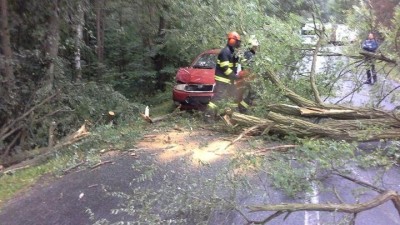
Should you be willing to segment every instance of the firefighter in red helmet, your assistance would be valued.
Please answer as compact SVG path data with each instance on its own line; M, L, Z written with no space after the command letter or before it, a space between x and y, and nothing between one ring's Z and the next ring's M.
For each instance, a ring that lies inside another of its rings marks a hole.
M235 49L239 48L241 44L241 40L240 35L236 32L230 32L227 36L227 43L225 47L221 50L217 58L215 73L215 78L216 84L214 90L214 95L209 104L208 105L208 109L215 114L223 105L228 105L231 103L234 107L234 99L236 95L236 89L234 83L234 81L240 78L237 72L237 67L239 63L239 57L235 53Z

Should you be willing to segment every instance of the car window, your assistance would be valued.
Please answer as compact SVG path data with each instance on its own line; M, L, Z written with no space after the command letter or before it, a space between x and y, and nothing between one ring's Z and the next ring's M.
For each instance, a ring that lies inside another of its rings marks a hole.
M208 69L212 69L216 67L216 63L217 55L215 54L203 54L193 65L194 68L201 68Z
M301 30L301 35L316 35L315 30Z

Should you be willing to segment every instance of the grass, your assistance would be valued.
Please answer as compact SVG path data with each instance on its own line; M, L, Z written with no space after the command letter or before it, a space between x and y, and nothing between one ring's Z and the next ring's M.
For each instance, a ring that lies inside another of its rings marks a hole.
M42 164L19 170L11 174L5 174L0 177L0 208L3 207L6 202L18 194L18 193L27 189L40 179L44 175L48 174L52 177L63 174L63 171L68 168L78 164L78 163L85 162L84 166L89 166L96 163L100 160L100 150L105 149L107 150L111 148L113 149L124 150L134 145L136 140L141 136L141 125L131 126L128 125L116 128L104 126L96 128L89 137L79 142L60 150L55 156L55 157Z
M87 166L100 160L99 155L100 150L105 149L110 149L125 150L131 148L135 143L146 131L147 124L138 117L137 120L127 124L120 120L117 126L111 126L103 125L90 129L91 135L79 142L60 150L55 157L40 165L16 171L14 174L0 176L0 209L8 201L22 191L26 190L38 181L44 175L49 174L54 177L62 173L65 169L85 160ZM169 113L174 109L172 101L167 95L160 93L155 102L151 102L151 107L150 112L153 117ZM67 154L62 152L69 152Z
M60 167L62 167L67 164L69 156L63 157L51 160L41 165L17 171L10 175L4 175L0 177L0 207L3 207L3 205L17 194L22 191L26 189L32 185L41 177L46 174L58 171Z

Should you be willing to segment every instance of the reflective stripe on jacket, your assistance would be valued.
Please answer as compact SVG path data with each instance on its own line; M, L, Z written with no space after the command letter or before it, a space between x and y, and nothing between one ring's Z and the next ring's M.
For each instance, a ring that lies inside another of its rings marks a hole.
M222 49L218 56L217 61L216 67L215 74L216 75L215 80L220 82L229 83L233 84L233 80L237 79L236 78L236 72L239 59L234 53L234 48L228 45Z

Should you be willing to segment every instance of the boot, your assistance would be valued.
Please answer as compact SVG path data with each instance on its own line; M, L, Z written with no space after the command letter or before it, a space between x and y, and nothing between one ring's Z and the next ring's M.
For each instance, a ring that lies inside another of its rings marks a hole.
M377 75L375 73L373 76L373 83L377 83Z
M367 70L367 81L364 82L364 84L371 84L371 71L369 70Z
M370 80L368 80L363 83L364 84L372 84Z

